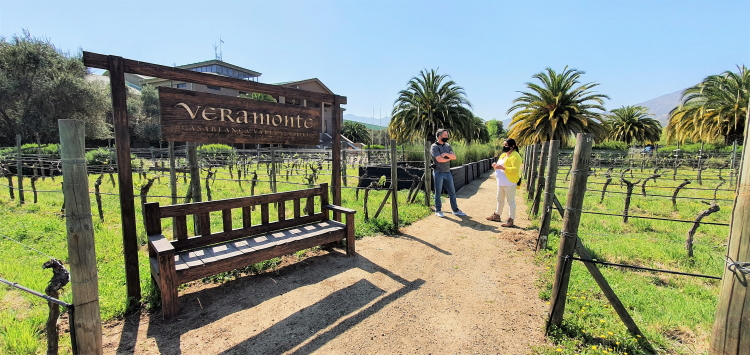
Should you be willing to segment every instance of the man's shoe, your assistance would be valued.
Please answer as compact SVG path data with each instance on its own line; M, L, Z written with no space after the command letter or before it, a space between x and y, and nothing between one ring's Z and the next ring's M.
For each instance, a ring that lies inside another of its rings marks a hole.
M459 216L466 216L466 213L465 213L460 210L453 212L454 215Z
M503 227L514 227L514 219L510 218L508 218L507 222L501 225Z
M441 218L445 217L443 212L439 211L438 210L435 214L436 216Z

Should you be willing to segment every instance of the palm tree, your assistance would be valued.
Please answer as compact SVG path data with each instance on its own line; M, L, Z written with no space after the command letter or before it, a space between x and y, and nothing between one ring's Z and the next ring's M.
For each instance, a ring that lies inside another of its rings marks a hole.
M469 143L473 142L486 143L490 141L490 136L488 127L484 121L484 120L477 116L474 116L472 120L472 125L469 136L465 137L465 140Z
M591 89L599 85L598 83L589 83L580 85L579 79L584 72L573 69L567 67L559 74L550 68L532 77L541 81L541 85L526 83L531 92L521 92L521 96L513 101L514 105L508 110L508 114L514 112L510 126L508 136L514 138L519 145L528 145L550 140L561 140L565 145L575 133L593 133L597 142L606 139L606 129L602 124L602 114L591 110L598 110L605 111L604 105L604 99L610 99L607 95L592 93Z
M727 143L743 135L748 106L748 97L750 97L750 71L744 66L738 66L738 72L727 71L722 74L709 76L700 83L687 89L683 93L681 105L671 111L667 131L667 137L669 141L683 142L687 140L712 142L721 140Z
M359 143L363 143L368 146L371 142L370 134L367 128L364 124L358 122L348 121L344 121L343 126L342 124L341 134L348 139L354 142Z
M428 71L424 70L420 71L419 76L412 78L407 85L407 89L400 91L392 112L392 118L389 124L388 129L391 136L400 142L426 139L434 142L437 129L444 128L450 130L454 139L470 139L475 132L473 114L467 107L471 107L470 103L466 98L463 88L459 86L446 75L438 74L435 69Z
M649 113L647 108L640 106L624 106L617 109L613 109L611 115L607 115L604 123L609 132L609 139L626 142L629 146L633 141L645 143L657 142L660 138L662 128L660 122L648 116L654 116Z

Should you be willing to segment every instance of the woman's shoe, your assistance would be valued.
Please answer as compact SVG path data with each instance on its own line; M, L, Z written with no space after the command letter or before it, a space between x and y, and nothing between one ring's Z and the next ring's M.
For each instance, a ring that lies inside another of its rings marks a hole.
M501 216L496 213L494 213L490 216L485 218L488 220L498 222L502 222L502 220Z
M507 222L501 225L503 227L514 227L514 219L510 218L508 218Z

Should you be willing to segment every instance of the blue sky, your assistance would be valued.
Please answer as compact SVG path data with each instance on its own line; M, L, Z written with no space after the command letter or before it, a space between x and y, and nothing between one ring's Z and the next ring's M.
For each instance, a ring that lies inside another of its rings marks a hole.
M368 1L356 0L334 1L69 1L0 0L0 35L8 37L27 29L35 36L46 36L62 50L75 52L79 49L166 65L191 63L214 58L213 46L221 35L224 61L263 73L260 82L271 83L317 77L335 92L348 97L347 113L361 116L388 115L399 90L422 69L438 68L464 88L476 114L483 118L507 119L506 111L532 76L548 67L561 71L566 65L586 72L582 81L600 83L596 90L612 97L605 106L610 109L641 102L694 85L706 76L734 69L737 64L750 64L750 22L745 18L750 11L750 1L638 1Z

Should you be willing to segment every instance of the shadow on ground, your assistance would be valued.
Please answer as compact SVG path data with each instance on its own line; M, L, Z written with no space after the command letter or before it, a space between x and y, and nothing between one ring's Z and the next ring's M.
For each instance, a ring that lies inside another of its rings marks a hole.
M363 279L334 292L312 305L302 309L223 352L221 354L280 353L294 350L293 354L304 354L312 352L397 299L422 286L426 281L419 279L410 282L359 255L349 258L334 250L328 254L312 257L264 274L245 276L220 285L180 296L180 312L174 320L163 321L159 310L150 316L147 337L155 339L160 354L182 354L181 341L182 335L217 321L232 314L249 309L268 300L304 286L315 284L351 269L360 269L370 273L381 273L404 286L389 294L367 280ZM116 354L134 354L141 312L126 317Z

